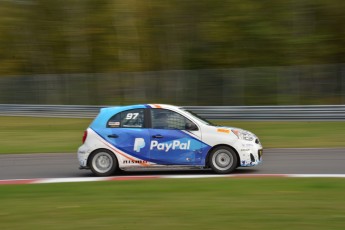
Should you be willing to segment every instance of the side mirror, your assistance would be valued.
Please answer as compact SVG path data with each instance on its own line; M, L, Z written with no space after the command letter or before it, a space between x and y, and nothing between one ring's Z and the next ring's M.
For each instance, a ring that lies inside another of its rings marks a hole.
M198 127L193 123L186 123L185 128L187 131L197 131L198 129Z

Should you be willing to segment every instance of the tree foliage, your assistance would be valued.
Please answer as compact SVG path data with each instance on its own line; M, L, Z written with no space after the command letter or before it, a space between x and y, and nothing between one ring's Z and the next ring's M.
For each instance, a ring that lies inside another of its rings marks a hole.
M154 101L166 103L214 105L273 104L312 104L333 103L337 104L345 102L345 1L339 0L213 0L78 0L59 1L55 0L0 0L0 6L0 87L0 103L7 103L119 104Z
M182 69L207 69L261 66L273 66L345 63L345 2L340 0L285 0L281 1L265 0L219 0L215 1L203 0L195 1L173 0L152 0L148 1L136 0L73 0L66 1L46 0L8 0L0 2L0 75L9 75L53 73L96 73Z

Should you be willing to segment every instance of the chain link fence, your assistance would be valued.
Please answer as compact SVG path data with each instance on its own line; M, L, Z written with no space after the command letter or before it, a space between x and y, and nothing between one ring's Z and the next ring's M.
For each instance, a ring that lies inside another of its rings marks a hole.
M224 105L228 106L255 105L302 105L309 104L313 105L328 104L345 104L345 64L337 64L333 65L298 66L286 67L265 67L201 70L180 70L145 72L134 72L99 74L62 74L23 76L0 76L0 104L60 104L71 105L75 104L82 105L118 105L144 103L164 103L180 105Z

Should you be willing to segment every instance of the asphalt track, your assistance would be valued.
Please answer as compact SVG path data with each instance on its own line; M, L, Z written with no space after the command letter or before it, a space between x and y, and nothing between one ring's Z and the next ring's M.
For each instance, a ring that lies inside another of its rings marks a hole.
M254 167L239 168L233 173L242 175L259 174L345 174L345 148L325 148L321 149L264 149L264 160L261 165ZM91 171L87 170L79 170L78 167L77 157L75 153L50 153L48 154L6 154L0 155L0 180L11 179L55 178L92 177ZM123 172L120 176L168 175L211 175L214 173L209 170L181 170L173 171L169 170L163 171L139 171Z

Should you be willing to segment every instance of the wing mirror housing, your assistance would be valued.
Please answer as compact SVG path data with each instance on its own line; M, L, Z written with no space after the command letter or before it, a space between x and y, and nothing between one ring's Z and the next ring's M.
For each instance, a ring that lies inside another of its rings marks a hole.
M186 123L185 128L187 131L197 131L198 129L199 128L195 125L197 124L191 123Z

